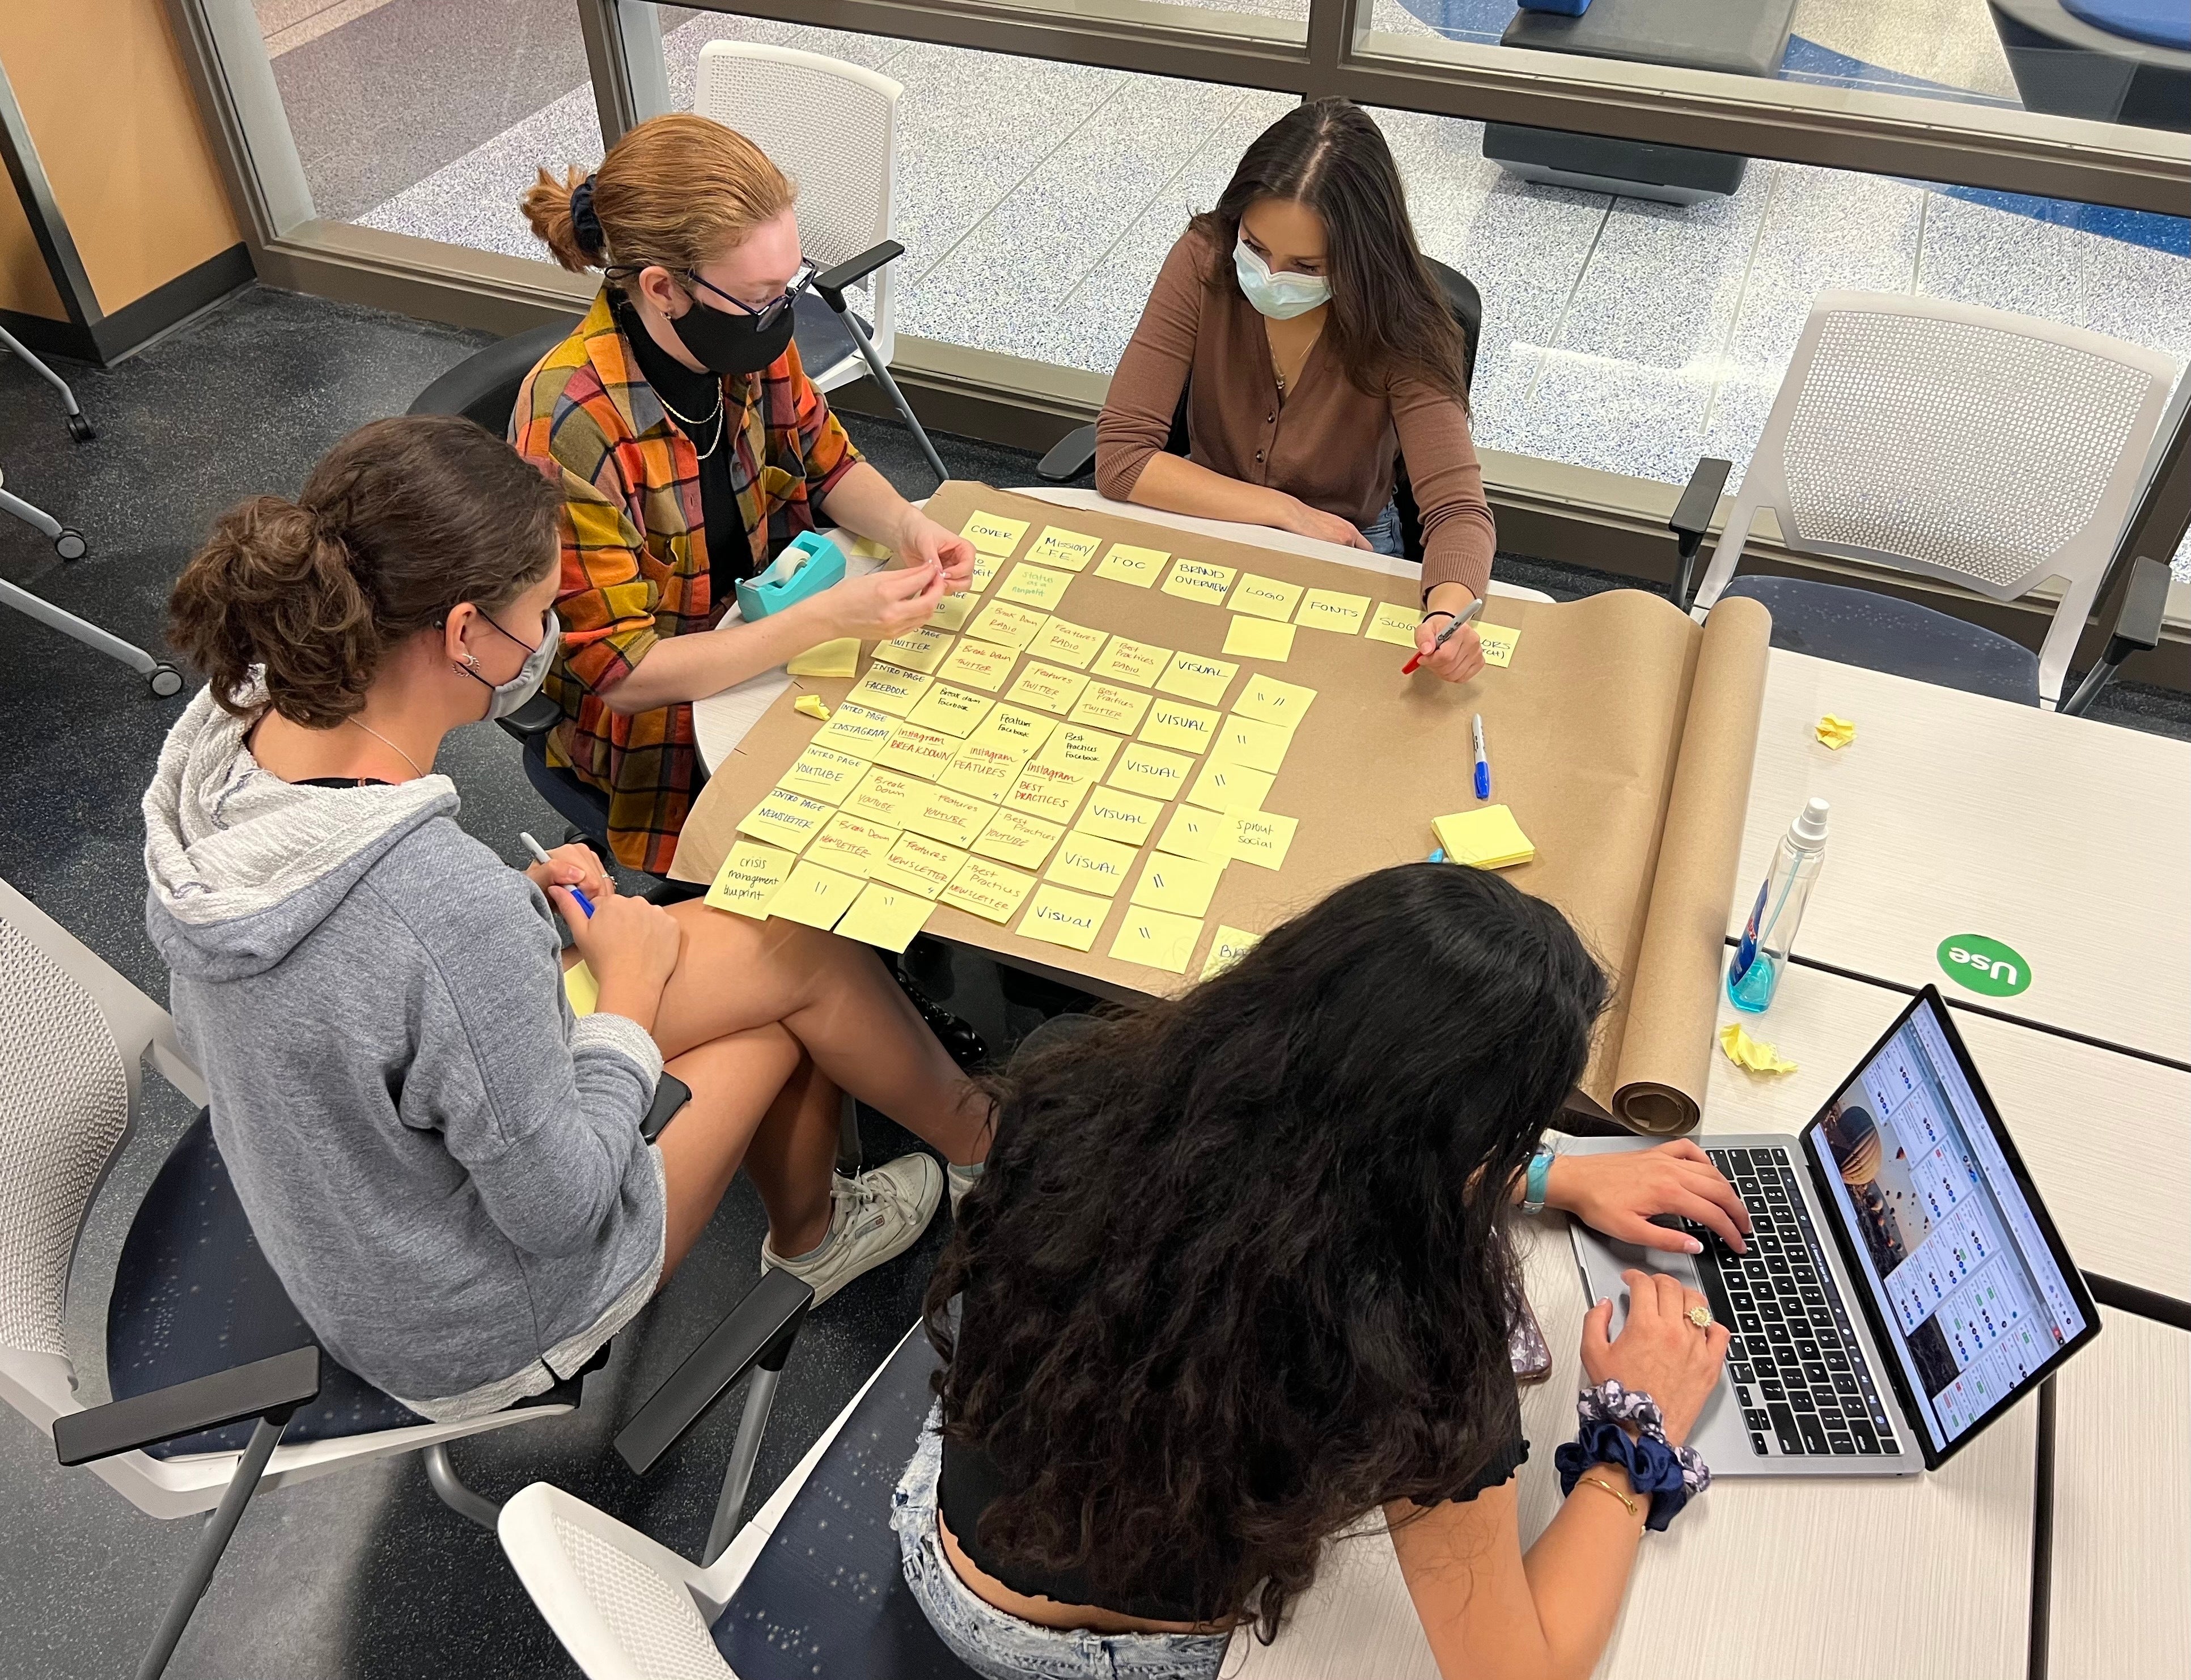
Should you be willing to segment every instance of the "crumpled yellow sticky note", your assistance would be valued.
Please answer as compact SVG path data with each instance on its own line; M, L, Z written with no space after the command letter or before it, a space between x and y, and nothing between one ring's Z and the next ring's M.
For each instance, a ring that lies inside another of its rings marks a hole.
M1729 1060L1751 1072L1767 1073L1785 1073L1797 1071L1797 1064L1782 1058L1773 1045L1750 1038L1739 1023L1731 1022L1722 1028L1718 1036L1722 1049Z
M827 720L831 715L831 710L817 694L803 694L794 701L793 709L800 714L822 720Z
M1856 737L1856 726L1853 721L1829 713L1821 717L1814 728L1817 739L1830 749L1838 750L1851 743Z

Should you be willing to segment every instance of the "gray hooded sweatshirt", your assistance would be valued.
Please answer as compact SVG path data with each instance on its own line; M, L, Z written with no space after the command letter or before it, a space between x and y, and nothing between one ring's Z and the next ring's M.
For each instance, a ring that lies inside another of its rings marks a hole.
M663 1063L652 1038L629 1019L599 1014L575 1021L564 996L555 925L541 891L457 826L454 787L438 774L395 786L332 789L289 784L259 767L245 743L247 725L199 693L169 734L145 799L148 931L171 970L171 1005L186 1050L208 1081L213 1130L255 1236L303 1317L334 1359L429 1418L443 1422L495 1411L571 1374L646 1301L663 1261L665 1199L659 1160L639 1133Z

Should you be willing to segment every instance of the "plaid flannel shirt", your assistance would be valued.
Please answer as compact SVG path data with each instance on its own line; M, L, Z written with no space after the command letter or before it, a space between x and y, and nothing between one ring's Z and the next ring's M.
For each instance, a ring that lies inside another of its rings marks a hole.
M549 761L608 794L610 846L624 865L658 874L669 869L682 824L705 775L697 758L689 703L625 716L612 712L603 698L661 637L710 629L730 603L714 601L694 444L669 419L617 328L606 288L571 336L541 360L518 393L511 424L511 442L561 487L561 652L544 686L566 714L549 740ZM861 456L803 369L795 345L762 373L726 379L732 484L757 570L800 532L818 527L817 505Z

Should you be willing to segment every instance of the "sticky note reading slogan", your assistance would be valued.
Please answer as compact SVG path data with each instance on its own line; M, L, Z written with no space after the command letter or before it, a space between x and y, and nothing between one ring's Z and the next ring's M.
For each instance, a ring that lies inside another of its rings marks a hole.
M1230 967L1259 941L1261 936L1221 924L1215 935L1200 977L1205 981Z
M1255 675L1233 703L1234 713L1291 729L1300 724L1316 697L1316 690L1286 683L1266 675Z
M1122 544L1113 544L1095 570L1095 575L1145 589L1153 585L1169 555L1166 551Z
M902 834L885 857L871 868L871 878L932 898L938 897L962 868L967 857L966 852L911 832Z
M925 896L876 883L868 883L834 928L838 934L891 952L903 952L925 924L935 907Z
M982 552L999 556L1010 556L1027 528L1028 521L1011 519L997 514L976 511L969 517L959 533Z
M1167 801L1183 791L1196 760L1189 755L1154 747L1137 740L1123 748L1109 782L1111 786Z
M797 853L835 812L830 805L777 785L737 825L737 831Z
M748 840L737 840L731 846L706 896L705 903L710 907L759 920L766 919L769 904L796 861L791 851Z
M1352 635L1359 630L1370 606L1370 597L1319 589L1308 589L1294 620L1297 625Z
M1083 952L1090 951L1110 910L1112 900L1046 883L1036 889L1016 931L1025 937Z
M792 658L785 667L788 675L848 678L856 671L860 645L857 638L845 638L822 643Z
M1257 811L1234 811L1230 818L1232 824L1232 854L1235 858L1272 870L1281 869L1298 825L1296 818Z
M1033 656L1084 670L1101 650L1106 640L1106 633L1052 617L1041 631L1027 646L1027 652Z
M1449 862L1497 869L1528 863L1534 857L1534 846L1520 829L1507 805L1499 804L1437 818L1432 826Z
M1102 539L1052 526L1045 527L1023 558L1076 573L1082 570L1101 548Z
M940 665L936 674L939 680L993 693L1002 688L1017 660L1017 651L1007 646L986 642L970 637L961 641Z
M1416 627L1422 618L1423 613L1416 608L1379 601L1364 633L1368 639L1412 648L1414 644Z
M1203 927L1200 920L1142 907L1130 907L1123 925L1110 949L1112 958L1184 974Z
M1521 634L1520 629L1480 623L1476 626L1487 665L1505 668L1510 665Z
M814 861L865 880L898 836L898 830L841 812L812 839L806 855Z
M1055 608L1073 580L1073 573L1022 562L1014 568L999 589L997 598L1016 601L1048 612Z
M1288 661L1294 644L1295 625L1244 616L1235 616L1229 626L1223 648L1224 652L1277 663Z
M1064 825L1009 809L1000 810L970 848L979 856L1002 860L1027 869L1037 869L1067 831Z
M599 1003L599 984L587 965L581 961L563 971L564 990L574 1016L582 1018L596 1012Z
M1008 921L1036 883L1034 878L977 857L970 857L943 894L943 901L1000 925Z
M1144 686L1151 686L1173 658L1172 649L1136 642L1121 636L1113 636L1090 669L1090 675Z
M1162 587L1164 592L1183 599L1200 601L1221 606L1237 573L1235 568L1183 558L1175 561Z
M831 929L859 895L864 885L858 878L804 859L796 864L771 902L770 910L771 919L782 918L824 930Z
M1205 913L1222 874L1222 865L1159 852L1148 857L1130 900L1135 905L1198 918Z
M1303 586L1251 573L1243 574L1228 604L1233 611L1283 623L1289 621L1303 592Z

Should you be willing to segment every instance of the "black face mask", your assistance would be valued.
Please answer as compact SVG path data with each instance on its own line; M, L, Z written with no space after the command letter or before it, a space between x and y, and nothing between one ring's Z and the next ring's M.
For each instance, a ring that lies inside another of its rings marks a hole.
M686 349L711 373L726 377L760 373L782 357L793 341L795 326L794 312L788 307L777 312L777 318L762 328L759 315L734 313L709 306L696 297L689 309L669 322Z

